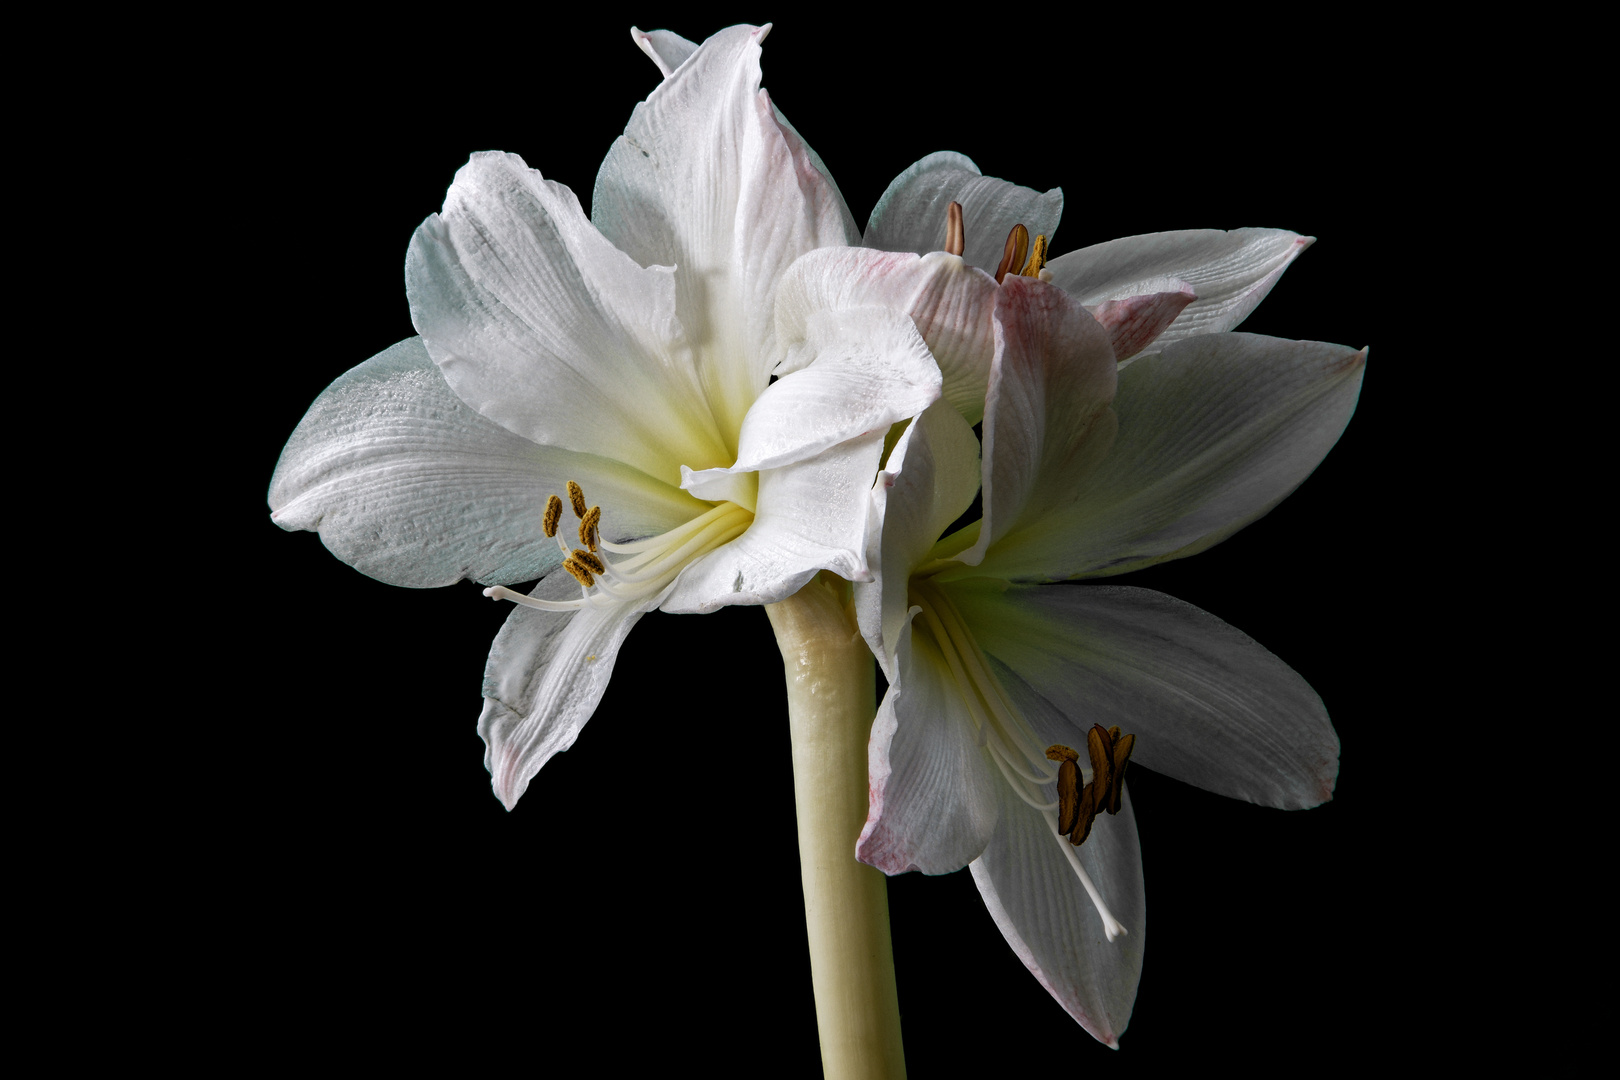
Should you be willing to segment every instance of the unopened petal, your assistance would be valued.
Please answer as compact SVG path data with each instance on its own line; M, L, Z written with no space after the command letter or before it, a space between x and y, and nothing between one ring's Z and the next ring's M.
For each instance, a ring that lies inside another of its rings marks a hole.
M999 179L984 176L966 155L944 151L931 154L906 169L890 184L873 209L861 244L884 251L909 251L920 255L944 250L948 207L953 200L962 206L965 235L963 257L968 265L993 272L1000 262L1008 234L1015 224L1024 224L1032 237L1044 234L1050 243L1063 211L1063 193L1057 188L1042 193Z
M414 323L456 394L489 418L535 442L615 458L668 482L677 482L680 462L700 467L723 463L729 453L703 400L675 310L675 287L669 268L641 268L593 229L570 190L543 178L513 154L479 153L457 173L441 214L431 216L415 233L407 256L406 281Z
M1184 601L1150 590L1116 586L1067 584L1023 586L981 581L953 583L950 595L974 630L979 644L1082 730L1098 723L1137 734L1132 761L1212 792L1268 806L1297 810L1330 799L1338 769L1339 741L1319 696L1291 667L1236 628Z
M601 606L587 605L575 613L557 613L516 606L491 647L484 680L484 705L478 731L486 743L485 763L491 774L495 795L512 810L535 774L555 754L570 748L602 698L623 640L640 617L658 603L656 595L643 603ZM547 600L577 599L582 591L569 575L556 573L542 581L530 595Z
M1085 843L1074 851L1111 911L1128 932L1110 943L1096 909L1078 879L1045 817L1004 788L997 828L979 859L972 864L971 871L989 912L1014 952L1061 1006L1096 1039L1116 1049L1131 1015L1141 974L1145 945L1145 894L1140 846L1128 789L1118 815L1099 814Z
M1091 307L1108 300L1161 291L1155 284L1166 278L1179 279L1192 286L1197 296L1150 349L1157 349L1191 336L1231 330L1256 308L1286 269L1314 239L1284 230L1246 228L1229 231L1191 230L1157 233L1112 240L1060 256L1046 265L1051 281Z
M979 857L997 824L999 791L1006 784L986 751L977 744L976 727L946 662L926 630L905 629L899 636L893 680L875 719L869 746L870 816L857 843L856 858L891 875L916 870L931 874L952 873Z
M612 460L534 444L474 411L454 394L417 337L398 343L340 377L317 398L284 449L269 488L273 520L284 528L317 531L333 554L360 571L391 584L418 587L442 586L467 577L489 584L535 579L558 564L559 549L539 528L545 500L572 479L617 511L607 524L611 540L661 533L701 511L701 506L676 489Z

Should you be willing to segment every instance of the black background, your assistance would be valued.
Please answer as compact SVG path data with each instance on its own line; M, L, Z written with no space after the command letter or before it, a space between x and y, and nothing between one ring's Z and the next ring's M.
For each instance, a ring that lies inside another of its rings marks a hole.
M1425 374L1394 280L1424 257L1408 220L1428 203L1422 118L1396 94L1407 63L1398 44L1305 38L1301 30L1148 13L1071 19L1019 5L963 20L876 21L763 8L684 18L634 7L599 17L450 10L429 25L273 25L178 89L173 104L219 201L197 283L235 298L226 384L244 389L217 420L226 453L194 463L212 487L214 534L245 574L224 576L219 639L196 644L197 667L233 690L231 707L195 726L209 762L194 780L212 806L184 816L202 874L233 1026L271 1055L401 1065L446 1051L470 1067L514 1065L548 1074L611 1075L686 1063L717 1075L820 1074L799 887L789 746L779 657L760 609L644 619L631 636L595 719L508 814L491 795L475 727L484 654L507 611L470 585L407 591L369 580L330 557L313 534L285 534L270 523L263 495L280 448L315 395L341 372L412 333L401 274L407 241L473 150L507 149L588 200L600 158L659 76L627 31L668 27L696 40L736 21L775 19L764 55L764 87L832 170L860 225L893 175L935 149L966 152L987 174L1066 194L1056 254L1117 236L1179 228L1279 226L1318 237L1242 330L1372 347L1361 403L1342 440L1310 480L1268 517L1198 557L1118 579L1197 603L1253 636L1305 675L1326 702L1344 744L1335 800L1311 812L1285 813L1234 803L1136 768L1131 779L1149 888L1145 976L1121 1052L1101 1048L1063 1013L1003 943L967 874L891 878L889 891L907 1056L912 1076L1229 1063L1264 1071L1319 1068L1380 1053L1394 1030L1419 1025L1444 1042L1435 1004L1440 881L1452 873L1441 813L1417 783L1413 744L1436 714L1434 679L1418 679L1427 596L1402 567L1427 541L1439 468L1420 421Z

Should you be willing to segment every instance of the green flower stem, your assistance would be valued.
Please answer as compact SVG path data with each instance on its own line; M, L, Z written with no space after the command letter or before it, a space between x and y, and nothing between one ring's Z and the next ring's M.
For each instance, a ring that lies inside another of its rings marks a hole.
M872 655L856 629L848 584L824 572L792 597L766 607L783 657L787 684L802 880L824 1076L831 1080L891 1080L905 1076L905 1070L884 874L855 860L855 845L868 812L867 744L875 709L875 669Z

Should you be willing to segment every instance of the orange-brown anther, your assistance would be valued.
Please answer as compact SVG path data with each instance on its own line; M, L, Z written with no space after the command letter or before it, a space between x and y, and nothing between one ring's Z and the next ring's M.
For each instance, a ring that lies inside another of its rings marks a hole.
M1004 249L1004 254L995 274L995 279L998 284L1002 283L1007 273L1012 269L1024 264L1029 245L1029 236L1027 228L1021 223L1014 225L1008 236Z
M1117 814L1120 810L1123 791L1125 770L1134 745L1135 738L1134 734L1120 736L1116 734L1112 750L1112 771L1107 809L1109 813ZM1117 727L1111 730L1117 734Z
M596 555L582 549L577 548L572 553L573 560L587 567L595 574L605 574L606 567L603 561Z
M589 569L571 557L563 561L562 568L577 580L582 586L589 587L594 584L594 579Z
M1054 761L1078 761L1080 755L1074 750L1061 744L1055 744L1048 747L1045 753L1046 759Z
M1087 839L1097 812L1097 785L1093 783L1085 786L1078 799L1076 810L1076 820L1070 834L1071 842L1077 848Z
M952 201L949 205L947 219L947 230L944 250L951 255L961 256L965 248L965 233L962 208L959 202Z
M1043 234L1036 237L1028 260L1019 272L1019 276L1030 277L1038 277L1046 262L1046 238Z
M571 505L576 517L583 518L586 513L586 504L581 487L576 482L569 480L566 486Z
M1079 769L1074 758L1062 760L1059 766L1057 787L1059 799L1058 824L1059 832L1066 835L1071 832L1076 824L1081 794L1079 784Z
M544 534L549 538L556 537L558 529L558 525L562 511L562 501L555 495L551 495L548 499L544 513L542 522Z
M1087 745L1093 776L1093 783L1097 788L1096 806L1100 809L1108 804L1108 794L1112 785L1112 740L1108 732L1099 725L1093 725L1087 735Z
M593 552L597 550L598 544L598 527L601 514L599 506L593 506L587 511L582 512L578 533L580 542Z

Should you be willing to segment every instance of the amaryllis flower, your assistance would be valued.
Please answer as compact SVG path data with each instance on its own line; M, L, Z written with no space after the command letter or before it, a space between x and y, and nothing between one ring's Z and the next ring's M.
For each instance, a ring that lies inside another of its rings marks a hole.
M1103 577L1203 550L1267 512L1305 479L1336 441L1356 404L1365 354L1339 346L1226 333L1192 334L1119 365L1112 332L1073 295L1044 281L1009 273L979 292L984 327L972 327L948 304L897 301L924 326L947 326L957 342L989 339L982 450L962 412L943 399L904 431L875 487L873 582L855 586L861 627L890 680L870 742L871 807L857 855L887 872L947 873L968 865L989 909L1012 948L1067 1011L1099 1040L1114 1047L1130 1016L1141 970L1145 906L1138 836L1123 777L1126 758L1207 790L1269 806L1301 809L1329 799L1337 772L1338 741L1321 701L1299 674L1237 629L1173 597L1138 588L1055 583ZM931 259L937 281L967 278L956 255L858 257L830 252L805 261L867 266L871 279L841 290L866 302ZM978 494L983 494L980 520L946 534ZM826 276L812 264L794 270L813 294Z
M496 793L510 808L545 761L571 744L600 701L622 639L645 611L700 612L785 598L821 569L864 578L869 488L888 428L939 397L939 372L909 320L880 310L816 323L779 342L772 317L779 278L802 253L858 240L849 212L819 162L760 90L760 45L769 28L731 27L698 46L666 32L634 35L665 76L605 158L587 218L574 194L510 154L478 153L456 176L441 213L429 216L410 243L405 274L413 321L419 333L349 372L319 397L287 446L270 487L274 519L286 529L316 529L335 555L391 584L434 587L469 578L495 586L488 594L520 602L490 652L481 727ZM544 577L528 598L500 586Z

